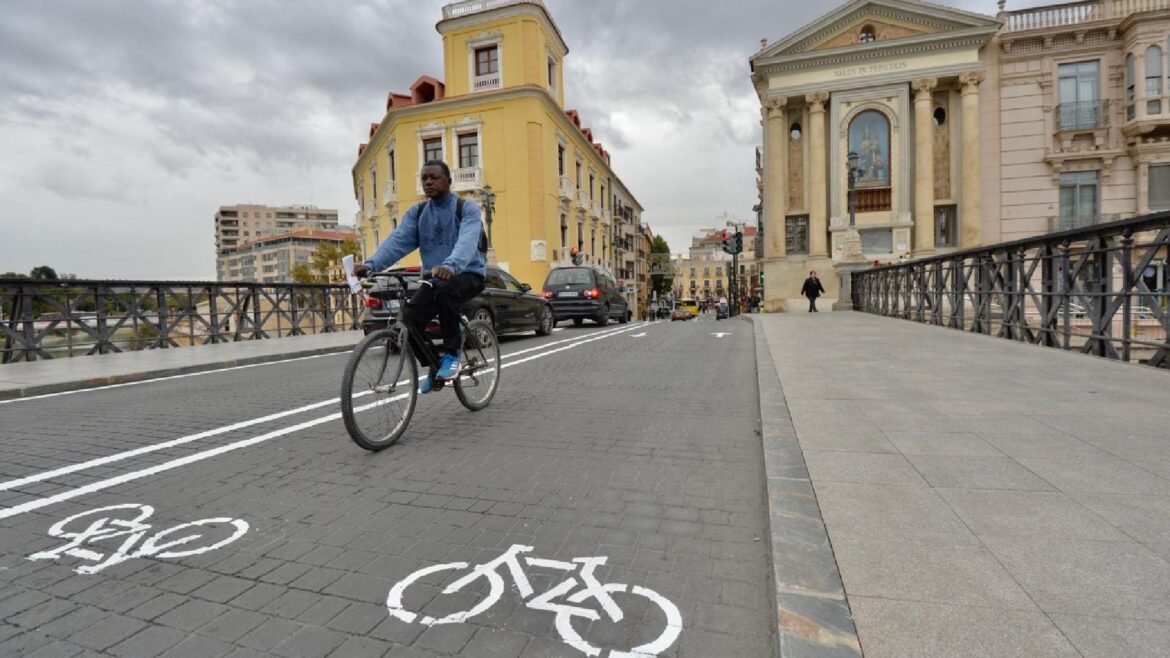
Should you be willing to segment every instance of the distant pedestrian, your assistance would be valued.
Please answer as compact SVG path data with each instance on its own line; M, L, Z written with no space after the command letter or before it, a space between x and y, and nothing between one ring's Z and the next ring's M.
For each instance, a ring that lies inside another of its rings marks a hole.
M801 290L801 294L809 299L810 304L809 309L809 313L818 312L816 305L816 299L825 291L815 271L811 271L809 276L805 281Z

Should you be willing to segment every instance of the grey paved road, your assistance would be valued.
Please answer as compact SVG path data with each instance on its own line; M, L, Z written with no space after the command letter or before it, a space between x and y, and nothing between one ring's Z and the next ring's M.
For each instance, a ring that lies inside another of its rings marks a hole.
M339 420L331 419L344 356L328 356L186 378L0 404L0 655L235 656L387 655L580 656L589 648L623 651L646 644L668 656L761 656L773 650L752 329L747 322L701 322L570 328L544 339L507 340L502 389L489 409L472 415L448 391L422 399L406 439L386 452L369 454L350 443ZM399 609L387 608L387 594L404 581ZM465 574L480 574L457 591L443 591ZM512 566L496 560L512 550Z

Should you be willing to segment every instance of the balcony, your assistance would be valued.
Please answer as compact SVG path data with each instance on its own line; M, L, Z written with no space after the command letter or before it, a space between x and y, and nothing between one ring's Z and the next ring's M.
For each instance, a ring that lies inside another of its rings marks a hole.
M376 217L377 213L376 205L372 203L369 204L364 207L364 218L368 220L372 220Z
M891 188L856 188L855 195L856 211L860 213L865 212L888 211L892 209L892 203Z
M590 199L588 193L583 189L577 189L577 202L579 207L583 210L588 208L590 204Z
M364 216L363 212L360 208L355 214L354 219L354 226L360 226Z
M452 177L452 191L465 191L482 189L483 183L483 176L481 167L463 167L452 169L451 173Z
M603 222L609 223L612 219L612 215L610 210L606 208L602 208L601 213L601 218Z
M572 182L566 175L559 175L559 198L566 201L572 201L574 194L574 187Z
M396 181L389 181L383 186L382 195L382 203L388 206L397 203L397 190Z
M502 84L501 80L501 76L498 71L493 73L473 76L472 85L472 92L482 92L501 88Z
M1092 100L1066 103L1059 103L1055 117L1055 127L1057 132L1088 131L1109 127L1109 100Z
M445 20L466 16L516 4L536 4L543 7L541 0L464 0L466 1L452 3L442 8L443 18Z
M590 215L595 218L600 218L602 214L601 203L600 201L595 199L590 202Z

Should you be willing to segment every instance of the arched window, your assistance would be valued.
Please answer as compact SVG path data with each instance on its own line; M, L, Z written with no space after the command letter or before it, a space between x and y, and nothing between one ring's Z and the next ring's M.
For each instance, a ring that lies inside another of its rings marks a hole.
M945 124L946 120L946 110L942 107L936 107L933 113L934 122L936 126L941 126Z
M1147 114L1160 114L1162 107L1161 97L1163 88L1163 74L1162 51L1159 46L1150 46L1146 52L1146 80L1145 93L1147 97Z
M859 37L859 43L870 43L876 41L874 29L871 25L865 25L861 30Z
M848 133L849 150L859 155L858 163L859 171L857 179L857 186L888 187L890 184L890 123L884 114L875 110L867 110L858 114L850 123Z
M1125 66L1126 104L1126 112L1127 120L1133 120L1135 117L1135 111L1134 107L1135 99L1135 84L1134 61L1132 53L1126 54Z
M801 126L799 122L794 122L790 128L790 136L793 141L799 141L802 136L802 131Z

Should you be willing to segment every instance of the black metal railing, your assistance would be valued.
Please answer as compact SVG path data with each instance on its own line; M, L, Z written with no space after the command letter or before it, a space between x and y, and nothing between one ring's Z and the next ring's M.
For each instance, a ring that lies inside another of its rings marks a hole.
M1057 106L1055 127L1057 131L1090 130L1109 126L1109 101L1105 99L1061 103Z
M857 310L1046 346L1170 368L1170 296L1165 265L1170 254L1170 211L1068 231L861 271L852 275L853 304Z
M0 364L54 358L252 340L357 329L360 321L360 299L345 286L327 285L202 282L116 281L0 279Z

